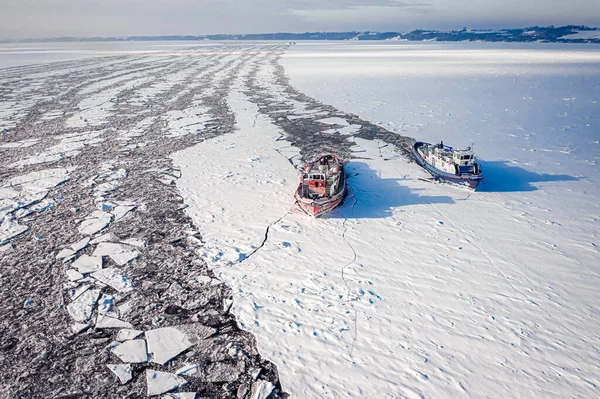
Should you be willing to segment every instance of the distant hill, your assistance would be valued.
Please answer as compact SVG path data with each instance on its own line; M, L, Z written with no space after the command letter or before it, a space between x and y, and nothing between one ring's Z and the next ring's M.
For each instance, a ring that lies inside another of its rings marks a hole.
M189 35L112 37L75 38L71 37L13 40L0 40L0 43L63 42L120 41L155 41L188 40L192 41L203 40L219 41L228 40L268 40L291 41L314 40L362 40L421 41L454 41L511 42L575 43L600 43L600 29L584 26L569 25L560 27L549 26L545 27L531 27L515 29L485 30L470 30L464 29L456 31L416 30L407 33L393 32L321 32L287 33L245 34L222 34L193 36Z

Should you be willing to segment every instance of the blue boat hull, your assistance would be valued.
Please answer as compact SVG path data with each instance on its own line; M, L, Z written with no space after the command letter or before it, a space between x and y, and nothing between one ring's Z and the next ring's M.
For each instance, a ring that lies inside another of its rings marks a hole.
M412 153L417 163L433 176L437 180L457 185L465 186L475 190L483 179L484 177L482 173L476 174L472 174L472 173L457 175L442 171L434 167L425 161L418 151L418 147L425 145L429 146L429 143L417 142L412 146Z

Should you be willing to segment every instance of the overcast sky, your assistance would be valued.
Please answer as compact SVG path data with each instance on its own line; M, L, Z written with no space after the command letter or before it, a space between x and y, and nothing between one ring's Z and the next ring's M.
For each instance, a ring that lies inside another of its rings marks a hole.
M0 38L8 39L67 36L110 36L235 33L252 33L357 30L390 31L408 31L419 28L440 29L520 27L535 25L548 25L581 24L594 26L600 24L600 0L338 0L98 0L0 0Z

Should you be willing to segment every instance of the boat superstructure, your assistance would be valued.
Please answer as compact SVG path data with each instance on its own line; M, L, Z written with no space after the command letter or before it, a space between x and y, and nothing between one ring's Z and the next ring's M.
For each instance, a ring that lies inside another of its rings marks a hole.
M346 191L346 177L342 161L335 154L326 154L318 157L311 161L304 164L302 169L301 180L295 195L296 202L302 210L309 215L316 217L328 212L337 206L343 201Z
M421 142L416 142L413 146L413 154L418 164L427 170L435 179L476 189L483 178L483 174L476 160L475 156L471 147L464 149L455 149L440 142L439 144L432 144Z

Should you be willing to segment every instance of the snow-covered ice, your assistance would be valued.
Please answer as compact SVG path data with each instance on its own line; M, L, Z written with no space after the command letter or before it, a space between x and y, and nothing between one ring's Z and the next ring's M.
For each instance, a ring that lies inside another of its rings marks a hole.
M116 318L99 314L97 318L96 325L95 323L96 328L102 329L106 328L109 329L116 328L121 329L125 328L130 329L134 327L129 323Z
M139 330L125 329L123 329L118 332L116 339L118 341L123 341L132 340L136 338L144 332Z
M85 274L95 272L101 269L103 264L102 257L98 256L91 256L83 254L73 262L72 266L78 269L79 273Z
M112 348L111 352L118 356L121 361L128 363L146 363L148 360L148 356L146 348L146 342L142 339L137 339L124 342Z
M351 191L346 203L327 218L314 220L289 212L297 177L287 159L266 156L278 145L276 128L258 114L254 130L253 108L241 94L229 94L239 132L209 140L173 156L184 175L176 182L206 243L202 250L218 277L235 288L233 310L243 327L256 334L261 352L277 364L284 389L297 397L376 396L404 397L485 396L492 392L503 397L594 396L600 361L595 349L598 306L595 293L599 282L597 241L600 187L597 106L600 57L597 46L569 48L558 46L491 44L375 44L323 43L297 45L282 60L296 87L320 101L420 140L464 146L473 141L487 179L476 193L422 181L423 170L395 155L392 146L349 136L358 158L346 164ZM281 191L266 174L273 172L286 178ZM271 190L255 196L265 183Z
M162 394L177 388L186 384L187 382L185 379L175 374L163 372L155 370L147 369L146 371L147 393L148 396L153 396Z
M151 356L151 361L160 364L164 364L192 346L194 345L187 336L186 334L173 327L167 327L146 331L145 335L148 346L148 351Z
M89 289L82 294L77 297L74 301L67 305L67 311L75 321L81 322L85 322L91 318L93 310L100 295L100 290L96 289Z
M133 286L131 280L128 278L123 276L120 271L112 268L105 268L91 274L91 276L101 282L110 286L116 290L124 293L133 291Z
M132 372L130 364L106 364L110 371L114 373L119 379L122 385L128 382L132 379Z
M139 252L135 250L132 250L129 246L116 243L104 242L98 244L94 252L94 256L100 257L104 256L108 256L116 263L120 266L122 266L137 258L139 256Z

